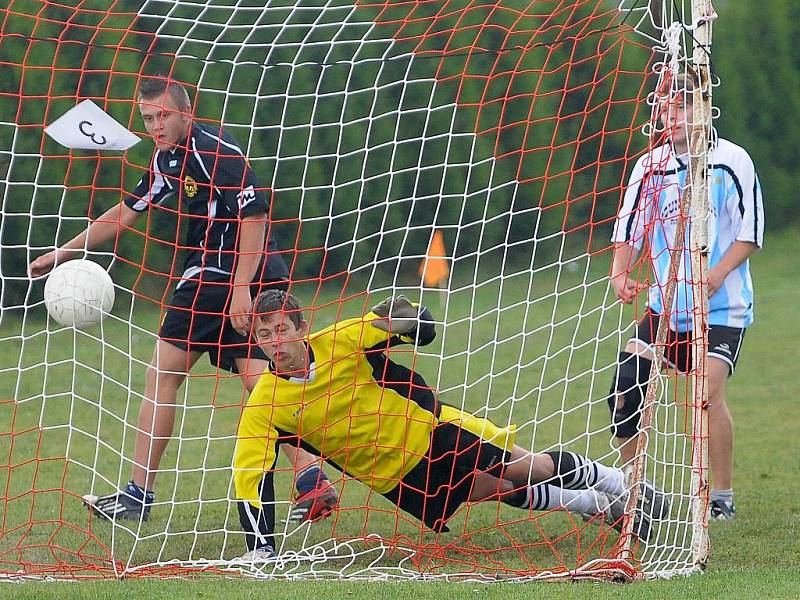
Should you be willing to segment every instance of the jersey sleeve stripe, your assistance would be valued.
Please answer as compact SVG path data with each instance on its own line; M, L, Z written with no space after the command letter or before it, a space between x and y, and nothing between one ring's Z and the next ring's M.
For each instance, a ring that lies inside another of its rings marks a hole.
M131 209L138 212L144 211L152 203L160 204L173 193L172 185L169 182L163 175L158 165L159 153L157 150L152 160L153 176L153 181L147 193L131 206ZM164 188L168 188L168 192L164 194Z
M221 138L203 129L200 129L201 133L215 140L220 144L235 151L238 155L244 156L243 150L234 144L227 142Z
M729 173L736 187L739 198L739 207L740 215L744 217L745 211L744 201L743 194L743 190L741 186L740 182L737 176L732 168L723 164L713 165L712 170L715 168L719 168Z
M758 178L756 175L754 178L753 192L754 212L754 222L753 239L756 244L759 248L762 244L763 240L759 240L759 223L758 219L759 207L759 185Z

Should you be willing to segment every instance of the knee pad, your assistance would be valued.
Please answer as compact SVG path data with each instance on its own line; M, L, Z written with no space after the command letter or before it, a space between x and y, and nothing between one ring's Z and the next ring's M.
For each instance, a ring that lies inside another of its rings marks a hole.
M612 417L612 432L616 437L627 438L632 437L638 433L639 416L648 385L652 361L642 356L622 351L619 355L619 366L613 380L608 398L608 403Z

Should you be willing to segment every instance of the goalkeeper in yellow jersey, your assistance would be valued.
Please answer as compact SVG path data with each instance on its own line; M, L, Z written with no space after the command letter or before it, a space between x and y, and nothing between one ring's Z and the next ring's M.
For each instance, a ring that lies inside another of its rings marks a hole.
M341 321L311 335L300 304L291 294L280 290L267 290L254 301L253 336L270 361L248 400L240 421L234 458L234 480L241 524L246 533L248 551L243 560L267 560L275 555L273 473L279 443L299 444L376 491L436 532L447 531L446 522L462 503L495 500L526 510L564 509L584 514L604 514L611 523L621 528L627 493L623 472L567 451L533 453L513 444L516 432L442 403L420 375L390 360L386 351L401 343L428 345L436 335L431 312L401 296L385 300L364 317ZM669 510L665 496L651 486L644 485L635 523L639 537L648 538L651 518L665 518ZM326 512L309 500L293 510L310 510L316 517ZM289 515L299 521L303 515Z

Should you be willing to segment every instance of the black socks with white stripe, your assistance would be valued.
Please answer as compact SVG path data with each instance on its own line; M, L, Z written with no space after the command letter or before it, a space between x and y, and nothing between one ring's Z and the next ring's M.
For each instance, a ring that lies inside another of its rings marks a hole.
M622 470L604 465L572 452L547 452L554 464L553 476L542 483L526 486L502 496L502 501L507 504L519 508L540 511L559 509L585 514L595 514L603 511L607 501L603 494L608 494L615 497L623 495L626 491L625 476Z
M572 452L547 452L554 464L554 475L545 482L567 489L574 490L591 488L615 496L621 496L626 490L624 472L620 469L609 467Z
M537 511L558 510L566 510L582 514L593 515L603 511L606 501L602 494L594 490L572 490L560 488L549 484L538 484L532 486L528 486L503 496L502 501L510 506Z

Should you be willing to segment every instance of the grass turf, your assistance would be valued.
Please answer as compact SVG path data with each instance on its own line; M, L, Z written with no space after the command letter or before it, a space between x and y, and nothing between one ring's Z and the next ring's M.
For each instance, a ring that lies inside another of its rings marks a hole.
M412 594L423 597L516 597L555 593L576 598L610 598L632 593L641 598L676 598L699 593L708 598L788 598L800 596L800 589L794 576L798 566L797 531L800 520L796 432L798 410L793 394L796 388L790 349L800 330L789 300L797 293L797 262L784 258L791 255L796 235L788 234L769 240L767 248L752 260L757 292L757 320L746 339L737 373L729 387L728 399L736 424L735 483L739 515L732 523L711 524L712 561L708 572L702 576L637 584L635 588L593 584L491 585L432 583L278 582L208 579L74 583L30 583L0 587L0 595L8 593L23 597L65 597L76 594L90 598L133 597L252 597L267 593L271 598L320 597L373 598L379 594L388 599ZM32 411L29 425L21 421L25 416L16 411L9 417L8 403L2 408L3 431L10 431L13 419L14 443L5 437L11 465L23 462L16 458L39 447L41 456L46 456L48 444L58 446L70 440L42 442L36 423L41 420L57 425L76 412L75 405L61 415L56 409ZM38 489L35 502L5 502L4 548L22 533L6 525L24 520L19 510L23 505L43 519L45 515L58 516L59 505L69 521L71 507L54 491ZM52 463L45 461L33 464L28 473L24 467L3 474L9 484L7 498L25 497L24 489L38 480ZM457 381L468 381L486 361L472 366L473 354L467 352L445 369L453 379L438 382L440 387L459 393ZM213 452L201 446L202 423L195 435L187 428L181 454L204 450L207 456L225 455L231 440L221 440ZM108 440L126 430L115 405L99 412L92 425L119 429L101 432ZM23 377L3 393L21 393L36 397L25 385L36 386L37 360L31 358L31 366L26 365L29 384ZM569 311L580 304L571 300L552 307L556 323L569 322ZM165 494L180 501L181 488L194 488L195 482L175 478ZM66 471L64 486L73 490L85 484L86 474ZM556 380L543 385L554 393L541 399L550 403L563 392L565 383ZM3 363L14 364L20 355L20 347L5 343ZM76 453L82 446L89 465L95 450L86 439L71 440ZM467 332L468 348L480 349L482 333ZM498 397L509 395L492 377L485 385ZM102 463L109 478L115 477L123 461ZM554 349L552 360L557 361L561 334L556 327L550 347ZM511 331L525 316L521 312L510 325L494 320L493 326ZM542 379L544 368L538 368L531 350L530 377ZM492 372L502 372L508 358L492 357ZM603 418L598 406L586 416L592 426ZM176 528L192 521L192 515L174 515ZM520 347L506 349L526 361L525 341ZM105 383L107 392L124 378L118 375ZM573 345L581 347L581 334L572 326ZM231 391L230 411L232 419L238 400ZM533 336L539 333L536 319L528 324ZM536 440L550 436L546 422ZM55 476L64 473L63 467L54 460ZM96 379L70 372L77 381ZM503 414L504 406L496 406L493 419ZM594 454L607 452L607 445L600 444ZM58 353L57 349L44 348L33 351ZM147 345L131 340L134 350ZM450 317L458 324L458 306ZM358 523L342 521L342 530ZM40 534L45 544L52 531ZM567 434L581 440L578 430ZM173 442L171 451L178 454L178 445ZM481 390L479 377L472 388ZM583 389L590 388L593 382L584 382ZM211 486L209 496L220 492ZM81 426L88 432L92 428L85 423ZM582 388L580 381L570 391ZM219 459L221 470L226 460Z

